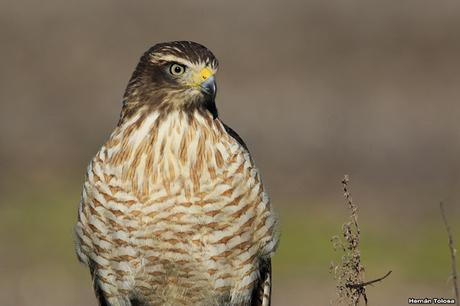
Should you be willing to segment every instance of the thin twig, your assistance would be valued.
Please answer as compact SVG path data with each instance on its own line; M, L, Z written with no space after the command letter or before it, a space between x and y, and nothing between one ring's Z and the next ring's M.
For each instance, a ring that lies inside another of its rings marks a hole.
M337 283L336 285L338 296L336 301L338 305L357 306L360 304L360 300L364 298L365 306L368 303L365 286L352 287L346 284L360 284L364 283L364 267L361 262L360 241L360 230L358 222L358 205L354 203L349 186L349 178L346 174L342 181L342 186L346 203L350 213L348 222L342 224L342 239L339 235L333 236L332 241L335 249L340 249L344 253L339 264L332 263L331 270Z
M456 265L456 250L454 246L454 242L453 237L445 212L443 202L440 202L440 207L441 213L443 220L448 236L448 245L450 250L452 269L452 277L453 285L456 301L456 305L458 306L460 305L459 296L458 281L458 277Z
M357 205L355 205L352 198L351 193L348 188L349 180L349 176L345 175L342 181L342 183L344 194L345 197L348 205L351 210L351 218L354 224L357 231L358 237L360 233L359 225L358 224L358 209Z
M335 250L340 250L344 253L339 263L331 263L331 272L336 280L337 296L335 302L337 305L356 306L360 305L360 301L364 299L364 304L368 306L368 298L366 292L366 286L382 281L390 275L390 271L382 277L369 281L364 281L364 274L365 268L361 261L360 240L360 229L358 221L358 205L353 201L349 184L350 180L348 175L345 175L342 181L341 181L345 199L349 210L349 218L347 222L342 225L342 235L334 235L331 240Z
M347 284L346 286L350 288L361 288L383 280L389 276L392 272L391 270L388 272L383 276L379 278L369 281L361 283L355 284Z

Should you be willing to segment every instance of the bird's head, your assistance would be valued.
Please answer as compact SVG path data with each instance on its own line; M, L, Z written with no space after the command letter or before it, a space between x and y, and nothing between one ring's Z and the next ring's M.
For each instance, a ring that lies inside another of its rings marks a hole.
M215 73L217 72L218 62L214 55L205 46L189 41L173 41L175 42L160 43L150 48L141 58L128 84L124 97L124 105L146 105L161 109L183 108L188 109L196 107L215 108L214 101L216 93Z

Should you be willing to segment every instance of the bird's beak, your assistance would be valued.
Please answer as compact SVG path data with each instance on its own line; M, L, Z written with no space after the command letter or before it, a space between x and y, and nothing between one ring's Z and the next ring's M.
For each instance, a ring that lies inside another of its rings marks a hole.
M215 96L216 92L216 85L215 78L212 71L208 68L207 67L202 69L196 77L198 82L196 83L198 84L202 92L213 97Z
M216 86L215 77L213 76L211 76L208 78L203 82L202 82L200 86L203 92L214 97L216 93Z

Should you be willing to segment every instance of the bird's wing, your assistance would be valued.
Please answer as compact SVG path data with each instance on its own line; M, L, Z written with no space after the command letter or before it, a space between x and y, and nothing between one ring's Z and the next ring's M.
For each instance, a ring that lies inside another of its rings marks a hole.
M248 148L244 141L243 140L234 130L224 123L222 122L223 125L227 133L232 137L248 152L249 152Z
M260 277L259 281L255 287L252 296L251 302L251 306L270 306L271 302L271 260L272 259L268 258L261 263L260 272Z
M253 290L251 301L251 306L270 306L271 302L271 286L272 282L271 277L271 258L267 258L263 259L260 265L259 272L260 278ZM234 130L224 123L222 123L227 133L233 138L249 153L249 149L243 140Z

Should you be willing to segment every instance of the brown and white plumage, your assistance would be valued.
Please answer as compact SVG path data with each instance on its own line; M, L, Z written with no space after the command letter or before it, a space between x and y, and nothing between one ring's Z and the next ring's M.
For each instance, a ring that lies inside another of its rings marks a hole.
M239 136L219 119L215 105L215 90L214 75L217 70L217 60L207 48L192 42L172 42L156 45L148 50L141 59L126 89L120 120L110 137L93 159L88 168L76 225L78 258L90 268L96 294L101 305L270 305L271 257L277 244L276 221L258 172L244 143Z

